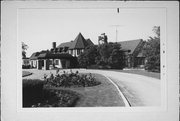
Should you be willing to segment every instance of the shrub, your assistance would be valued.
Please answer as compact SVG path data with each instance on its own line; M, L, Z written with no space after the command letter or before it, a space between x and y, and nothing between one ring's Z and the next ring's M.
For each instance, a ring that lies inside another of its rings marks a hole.
M78 71L75 73L71 72L70 74L63 72L65 73L61 75L57 74L55 77L52 73L50 77L50 78L47 79L45 76L46 84L46 86L64 87L72 87L70 86L79 87L84 87L95 86L101 84L99 81L96 81L95 77L93 77L91 73L87 75L88 74L81 74L81 76L78 72Z
M79 98L78 94L72 91L66 90L62 90L50 89L46 88L46 89L43 87L44 83L43 81L35 79L36 80L28 79L24 79L23 82L23 107L71 107L75 106L76 103Z
M31 66L29 65L22 65L22 69L30 69Z
M28 79L23 79L23 107L30 106L35 103L39 102L41 100L43 92L43 88L44 82L40 80L34 79L36 80Z
M42 99L41 103L36 103L38 104L33 105L33 107L74 107L76 103L79 98L78 94L75 93L75 92L68 90L61 90L49 89L45 89L43 92L43 101Z

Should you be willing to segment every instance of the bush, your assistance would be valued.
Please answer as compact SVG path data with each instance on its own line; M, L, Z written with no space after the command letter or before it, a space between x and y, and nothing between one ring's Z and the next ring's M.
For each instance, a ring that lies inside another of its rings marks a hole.
M68 90L62 90L48 89L44 89L43 94L43 98L41 102L39 103L35 103L37 104L32 105L32 107L74 107L79 98L78 94L75 93L75 92Z
M81 76L78 72L78 71L75 73L72 72L69 74L65 72L63 72L65 73L61 75L57 74L55 77L52 73L50 77L51 78L47 78L45 77L46 82L46 86L62 87L72 87L70 86L79 87L84 87L95 86L101 84L101 83L95 80L95 76L94 78L91 73L89 75L85 74L81 74Z
M23 107L70 107L75 106L76 103L79 98L78 94L72 91L66 90L61 90L49 89L42 87L44 86L44 82L40 80L34 79L36 80L28 79L24 79L23 82Z
M34 79L36 80L28 79L23 79L23 107L30 106L35 103L37 103L41 100L43 93L43 88L44 82L40 80Z
M29 65L22 65L22 69L30 69L32 67Z

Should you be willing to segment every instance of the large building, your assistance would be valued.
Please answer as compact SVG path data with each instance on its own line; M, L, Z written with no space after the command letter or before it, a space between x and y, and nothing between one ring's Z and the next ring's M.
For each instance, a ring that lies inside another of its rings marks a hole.
M62 43L58 46L56 48L56 42L53 42L52 47L49 52L47 49L46 51L42 51L33 53L30 58L30 64L32 68L42 69L47 70L55 68L70 68L75 67L76 63L76 57L78 57L84 50L87 46L94 45L90 39L85 39L81 33L79 33L77 37L76 37L74 41L66 42L67 43Z
M138 67L139 68L143 68L145 63L145 57L143 55L143 47L145 42L141 39L136 39L138 40L135 40L123 41L117 43L120 44L122 49L125 51L126 55L126 67L130 68L134 68Z
M56 47L57 51L71 54L72 56L77 57L82 53L84 52L84 50L87 46L94 45L92 41L89 39L85 39L81 33L79 33L77 37L76 37L74 41L67 42L65 43L61 43L57 48Z

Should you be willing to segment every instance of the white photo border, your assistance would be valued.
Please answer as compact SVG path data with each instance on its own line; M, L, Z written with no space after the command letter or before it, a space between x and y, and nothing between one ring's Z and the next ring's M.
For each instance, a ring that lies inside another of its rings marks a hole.
M10 72L17 80L10 85L6 84L9 82L2 81L2 92L9 95L6 96L2 95L2 103L11 108L13 108L13 113L16 118L21 120L26 119L29 114L36 116L34 117L29 117L29 120L36 117L39 121L40 119L38 115L42 114L44 117L42 120L46 120L45 117L49 116L52 118L52 117L58 119L62 117L56 116L56 114L62 114L63 119L68 119L72 120L75 115L75 120L78 119L82 120L80 117L82 113L87 113L82 117L87 116L94 116L87 120L93 120L102 119L106 120L107 116L113 116L119 115L123 117L115 116L119 119L128 120L132 120L136 117L141 120L146 119L152 120L154 119L167 120L163 118L162 119L162 114L165 118L166 113L170 110L169 106L171 101L169 94L173 92L169 88L168 84L172 84L175 88L174 90L177 90L175 84L179 83L177 78L175 82L171 82L167 76L172 77L168 75L171 74L167 68L170 67L168 58L166 57L171 57L172 55L169 54L169 48L169 43L171 43L170 39L174 37L168 34L169 22L172 23L169 19L170 14L169 10L173 9L172 6L177 8L177 6L179 7L176 2L161 2L3 2L2 6L2 10L10 10L6 13L13 14L8 17L4 13L2 17L7 18L14 17L10 19L13 19L6 22L2 18L2 28L6 28L2 30L2 70L6 70L4 73L2 72L2 80L13 79L7 76L6 76L5 72ZM71 8L90 9L101 9L118 8L122 8L126 9L130 8L139 9L137 8L143 9L150 8L163 9L165 12L165 25L161 27L161 78L161 106L159 107L108 107L97 108L93 107L83 108L28 108L22 108L22 69L21 62L22 64L21 55L21 42L18 38L18 11L21 9L73 9ZM7 69L13 68L9 64L6 68L4 64L7 64L8 61L12 62L12 60L17 64L14 69L17 71L13 72ZM16 46L12 48L14 50L6 50L10 53L5 55L5 46L7 43L7 47L12 47L11 43ZM12 100L8 97L12 95L13 93L15 98L11 99L16 103L9 105L9 101L5 102L5 99ZM177 36L174 41L174 49L177 50L178 38ZM13 30L6 29L8 23L11 22L13 26L12 25ZM6 88L8 88L11 87L16 91L8 93ZM8 110L3 110L4 117L7 117ZM9 61L4 59L10 59L6 56L11 56L16 57ZM73 117L65 117L69 112ZM6 35L14 35L11 37L6 37ZM175 27L175 35L178 30ZM173 68L173 71L177 71L177 68ZM105 117L104 118L97 117L100 115ZM12 7L11 10L6 7ZM173 16L177 17L177 13ZM25 114L25 117L21 115L21 114ZM158 118L158 114L161 117L161 118ZM96 115L97 112L101 114ZM10 32L7 34L4 32ZM55 3L60 3L56 5ZM174 33L169 33L173 35ZM177 77L177 72L175 74ZM9 39L13 39L13 41ZM173 58L177 58L173 56ZM106 113L110 113L109 115ZM48 113L55 113L51 114ZM141 118L139 117L144 116ZM4 40L7 39L7 41Z

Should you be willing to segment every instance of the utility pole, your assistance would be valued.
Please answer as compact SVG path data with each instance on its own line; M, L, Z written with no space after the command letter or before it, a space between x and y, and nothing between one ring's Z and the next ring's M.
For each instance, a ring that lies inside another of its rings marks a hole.
M124 25L119 25L115 24L117 25L110 25L110 27L115 27L116 33L116 43L118 40L118 27L122 27Z

